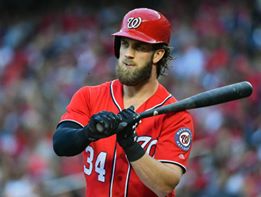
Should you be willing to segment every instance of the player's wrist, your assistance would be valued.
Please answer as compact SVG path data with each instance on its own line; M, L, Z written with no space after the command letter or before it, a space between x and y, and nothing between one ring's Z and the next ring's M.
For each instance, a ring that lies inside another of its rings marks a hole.
M137 160L141 158L145 153L145 151L138 142L135 142L130 146L123 147L125 153L129 161L132 162Z
M88 145L92 142L96 140L97 139L95 139L89 135L90 131L88 125L84 127L80 130L80 133L82 133L82 135L85 140L87 145Z

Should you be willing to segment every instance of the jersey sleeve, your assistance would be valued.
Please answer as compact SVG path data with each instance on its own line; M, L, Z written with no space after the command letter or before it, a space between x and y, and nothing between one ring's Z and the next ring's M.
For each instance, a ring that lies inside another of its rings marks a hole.
M188 161L194 136L194 130L193 121L191 115L187 112L178 112L180 113L166 115L162 128L161 134L159 138L155 153L155 159L156 159L162 162L168 163L172 163L178 165L183 168L184 173L185 172L188 164Z
M90 95L88 87L87 86L78 90L73 96L69 104L67 105L65 113L61 116L59 124L60 123L64 121L72 121L77 123L81 125L81 126L85 126L88 122L90 118Z

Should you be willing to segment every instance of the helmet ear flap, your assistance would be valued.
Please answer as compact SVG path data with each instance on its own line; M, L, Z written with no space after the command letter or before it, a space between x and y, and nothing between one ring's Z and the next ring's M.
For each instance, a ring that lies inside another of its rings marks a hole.
M119 54L121 38L119 36L115 36L114 41L114 52L117 59L119 58Z

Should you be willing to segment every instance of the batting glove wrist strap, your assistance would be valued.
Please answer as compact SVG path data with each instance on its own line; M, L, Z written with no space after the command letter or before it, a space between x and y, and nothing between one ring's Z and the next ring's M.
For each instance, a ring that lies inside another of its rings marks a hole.
M124 148L125 154L126 154L129 161L132 162L137 160L141 158L145 153L144 149L136 142L131 146L127 147Z

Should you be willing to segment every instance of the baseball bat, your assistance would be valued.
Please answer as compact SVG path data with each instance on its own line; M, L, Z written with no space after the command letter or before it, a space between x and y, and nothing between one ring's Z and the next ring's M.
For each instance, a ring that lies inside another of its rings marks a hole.
M178 101L174 103L164 106L148 110L141 113L139 115L137 119L141 119L149 117L167 113L172 112L176 113L181 111L209 106L215 105L239 99L250 96L252 94L253 88L250 82L246 81L242 81L244 82L240 82L213 89L203 92L197 94ZM98 124L97 123L96 127L98 131L103 131L103 129L102 125Z
M198 108L215 105L239 99L250 96L252 94L253 88L250 82L244 81L242 82L236 83L213 89L203 92L197 94L187 98L183 99L171 104L153 109L146 111L141 113L139 118L141 119L161 114L172 112L179 112L185 110Z

